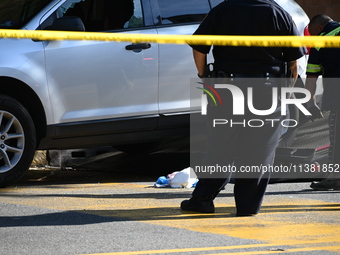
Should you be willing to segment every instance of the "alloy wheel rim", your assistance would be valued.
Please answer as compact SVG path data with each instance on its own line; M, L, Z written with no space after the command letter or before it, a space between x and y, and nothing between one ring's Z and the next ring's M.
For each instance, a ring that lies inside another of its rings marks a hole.
M0 111L0 173L6 172L12 169L19 161L23 154L24 149L25 141L24 131L20 122L14 115L6 111Z

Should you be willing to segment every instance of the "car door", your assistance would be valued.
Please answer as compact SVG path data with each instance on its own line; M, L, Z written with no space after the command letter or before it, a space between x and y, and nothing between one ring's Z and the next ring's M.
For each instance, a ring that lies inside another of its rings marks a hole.
M89 122L112 119L143 117L158 114L158 45L154 43L146 43L140 48L129 49L128 46L134 45L130 42L82 41L47 41L45 45L46 68L53 112L54 124L67 123ZM156 30L147 24L144 14L148 7L142 5L142 0L66 0L53 15L57 18L68 16L76 16L82 19L86 31L95 32L102 31L110 33L115 32L155 34ZM49 22L47 18L45 22Z
M197 78L197 71L193 59L191 46L184 44L161 44L159 47L159 106L161 115L175 121L181 114L184 115L188 113L190 109L190 78ZM153 0L155 6L159 8L153 12L158 12L158 19L157 30L158 34L191 35L197 28L199 24L210 10L210 6L208 0L189 0L185 1L179 0ZM167 125L169 121L163 122Z

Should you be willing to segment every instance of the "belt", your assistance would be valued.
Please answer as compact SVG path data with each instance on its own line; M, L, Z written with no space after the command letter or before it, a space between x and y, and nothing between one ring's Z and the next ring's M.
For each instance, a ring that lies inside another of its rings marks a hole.
M220 78L232 78L230 79L237 78L268 78L266 79L273 78L277 78L282 77L281 74L276 74L266 73L256 72L238 73L230 73L222 71L218 71L217 73L217 77Z

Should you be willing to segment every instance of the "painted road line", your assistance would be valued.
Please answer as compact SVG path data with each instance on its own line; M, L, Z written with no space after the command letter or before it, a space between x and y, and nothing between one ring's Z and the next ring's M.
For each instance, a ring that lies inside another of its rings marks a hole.
M29 187L7 188L2 190L1 197L2 203L18 204L49 209L84 213L122 220L139 222L161 226L189 230L189 231L228 236L245 240L251 240L255 243L263 243L259 246L254 248L284 246L288 249L309 249L309 251L324 249L340 252L340 247L333 245L340 240L340 221L339 217L340 203L328 202L310 199L298 199L293 197L275 196L267 196L259 215L255 217L234 217L235 207L232 196L226 196L227 190L216 199L216 214L206 214L184 213L178 208L183 196L190 195L190 190L170 190L148 189L144 186L122 183L114 183L111 184L48 185L40 187ZM204 251L213 252L213 249Z
M143 199L140 199L138 208L123 210L106 210L101 210L100 208L84 211L87 213L108 217L115 217L128 220L133 220L145 223L189 230L195 232L202 232L212 234L224 235L238 238L248 240L252 239L267 244L262 247L279 246L291 246L308 249L309 251L318 250L318 248L314 249L313 246L318 247L317 244L326 244L322 247L331 247L331 251L338 249L340 252L340 246L333 247L334 243L338 242L340 238L340 225L335 223L338 218L338 213L340 204L334 203L323 202L315 200L306 200L288 199L280 198L280 202L275 199L264 204L261 214L255 217L246 217L244 218L234 217L232 211L233 204L216 204L216 214L208 214L190 213L182 214L180 210L171 206L167 207L155 207L155 201L144 204ZM128 201L124 201L124 206L133 206L128 204ZM160 251L157 253L170 253L170 251ZM173 252L184 252L184 250L177 250ZM320 218L326 222L319 222ZM147 204L153 207L146 208ZM147 250L144 254L151 253ZM326 223L329 218L329 224ZM137 203L133 199L132 202Z
M274 245L268 244L252 244L250 245L243 245L231 246L211 247L190 248L174 249L154 250L137 251L119 252L106 253L86 254L81 254L84 255L133 255L154 254L177 253L196 252L209 251L226 250L241 249L256 248L267 247L271 247Z
M274 248L263 250L237 252L223 253L205 254L208 255L213 255L230 254L239 255L246 254L244 255L251 254L263 254L288 253L309 251L324 250L340 250L340 243L338 240L338 245L303 248L282 248L288 245L284 244L279 244L275 245L271 244L254 244L244 245L226 246L212 247L190 248L175 249L153 250L138 251L118 252L104 253L82 254L83 255L133 255L156 254L161 254L178 253L195 252L214 251L221 250L219 251L227 250L246 249L268 247L274 247ZM304 242L304 244L312 244L315 242ZM301 244L301 242L297 242L296 244ZM275 248L276 246L280 246L280 248Z
M330 251L334 250L336 251L340 251L340 246L320 246L322 247L304 248L292 249L282 250L284 251L280 250L274 251L276 250L258 251L254 251L236 252L224 253L204 254L205 255L231 255L229 254L238 255L253 255L272 254L280 254L293 253L300 252L319 251Z
M340 251L340 246L320 246L322 247L305 248L301 248L282 250L284 251L280 250L275 251L275 250L259 251L239 252L225 253L207 254L203 254L206 255L255 255L274 254L279 254L294 253L301 252L320 251L330 251L334 250L336 251Z

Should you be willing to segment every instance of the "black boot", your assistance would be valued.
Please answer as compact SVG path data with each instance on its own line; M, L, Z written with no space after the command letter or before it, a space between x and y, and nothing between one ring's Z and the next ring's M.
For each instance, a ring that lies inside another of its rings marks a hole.
M187 211L192 211L204 213L214 213L215 211L213 200L202 199L194 197L190 198L192 199L182 201L181 205L181 209Z

